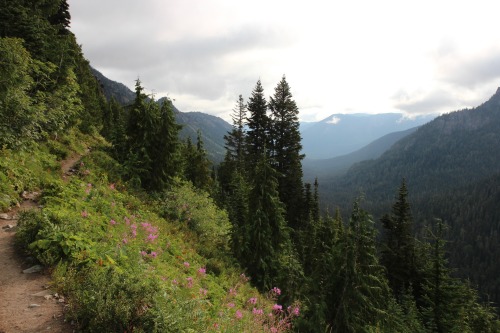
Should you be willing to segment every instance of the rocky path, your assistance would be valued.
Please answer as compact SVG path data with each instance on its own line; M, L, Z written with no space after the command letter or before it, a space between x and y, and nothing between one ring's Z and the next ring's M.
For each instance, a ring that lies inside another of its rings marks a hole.
M19 253L15 247L15 233L19 211L34 209L38 209L35 193L25 194L25 199L20 206L0 215L0 333L15 333L20 332L24 333L53 332L67 333L74 332L74 328L69 323L65 322L63 312L65 300L50 290L50 277L45 270L38 271L38 267L28 258ZM74 155L61 162L62 177L66 177L71 168L82 156ZM35 272L29 273L29 269L34 267Z

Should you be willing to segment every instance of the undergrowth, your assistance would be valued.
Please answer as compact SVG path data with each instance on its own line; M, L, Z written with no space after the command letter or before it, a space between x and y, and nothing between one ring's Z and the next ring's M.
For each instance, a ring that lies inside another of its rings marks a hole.
M6 206L15 202L21 190L43 188L42 196L43 210L22 214L16 239L43 264L53 267L54 288L65 295L69 306L68 316L84 332L283 332L290 329L293 318L299 315L298 304L287 307L278 304L280 291L277 287L266 295L259 294L233 262L228 249L230 225L226 213L218 208L207 195L180 181L168 192L155 198L129 190L121 180L121 166L99 149L93 150L78 163L76 175L63 182L57 170L58 164L49 149L40 149L34 154L20 153L14 158L2 159L1 167L6 168L17 160L31 161L28 156L36 156L42 164L33 165L27 175L0 173L19 182L16 188L7 181L0 183L10 189ZM4 156L14 156L11 152L3 151ZM58 156L67 156L70 152L63 154L58 151Z

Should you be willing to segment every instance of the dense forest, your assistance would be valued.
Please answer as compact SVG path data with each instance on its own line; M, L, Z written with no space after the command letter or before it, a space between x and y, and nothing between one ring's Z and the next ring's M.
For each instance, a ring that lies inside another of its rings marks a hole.
M377 159L357 164L343 176L323 181L321 194L325 204L332 202L345 209L349 206L352 197L364 193L364 207L380 218L391 204L394 190L398 187L400 179L405 177L409 184L412 209L415 219L415 232L418 233L437 216L450 225L445 235L450 241L447 247L451 264L458 269L454 275L470 279L471 283L478 287L483 298L500 304L500 291L498 281L500 270L497 259L500 252L498 237L500 231L498 209L500 165L500 152L497 148L500 137L500 89L488 101L473 109L458 111L443 115L421 127L413 134L401 140L382 156Z
M473 285L454 276L448 261L446 224L438 213L416 234L413 209L409 199L415 186L410 174L399 178L388 207L382 206L381 234L376 221L364 207L367 202L353 194L348 209L329 214L320 214L320 183L303 183L301 143L297 107L285 76L277 84L272 95L266 98L262 84L258 80L247 101L240 95L233 111L233 128L225 135L225 158L216 169L209 161L202 134L182 140L172 101L146 95L140 79L136 79L134 101L123 106L115 98L106 99L70 28L70 12L66 0L42 0L34 1L1 1L0 26L0 168L1 210L20 202L22 191L42 190L43 210L23 213L16 236L20 246L53 271L54 286L69 299L67 316L84 332L287 332L500 332L500 324L494 308L482 301ZM84 156L69 178L60 179L57 161L76 151ZM492 182L472 190L488 199L488 187ZM481 240L478 250L487 252L494 239ZM460 208L450 205L449 209L461 214ZM491 207L495 201L485 199Z

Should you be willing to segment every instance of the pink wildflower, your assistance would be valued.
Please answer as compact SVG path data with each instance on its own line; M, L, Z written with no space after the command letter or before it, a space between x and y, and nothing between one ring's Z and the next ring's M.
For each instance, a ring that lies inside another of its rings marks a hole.
M184 262L183 265L187 268L191 267L190 266L189 262Z
M151 259L152 258L156 258L158 254L157 253L156 251L152 251L150 254Z
M158 237L158 235L154 234L149 234L147 238L147 241L150 242L154 242Z
M232 289L234 288L230 288L229 294L232 296L236 296L237 294L236 288Z
M274 327L271 327L270 332L275 333L279 332L278 331L278 329Z
M88 217L89 213L88 215L88 212L85 210L81 212L81 216L85 218Z
M178 285L178 281L175 279L173 279L172 282L172 284L177 285Z
M111 219L109 223L112 225L116 225L117 222L113 219Z
M281 312L282 310L282 305L276 304L274 304L272 310L273 308L273 311Z
M113 183L112 182L109 186L109 187L111 190L115 190L115 184Z
M241 319L243 317L243 313L239 310L237 310L235 314L235 316L237 319Z
M253 308L252 313L255 315L263 315L263 313L264 313L262 309L259 309Z
M300 310L298 306L297 306L293 308L292 313L293 315L298 316L299 316L300 312Z
M281 295L281 290L279 288L275 287L270 291L274 294L277 295Z
M187 283L188 281L187 287L190 288L193 286L193 279L192 277L188 277L187 279L186 277Z
M234 308L235 306L236 305L232 302L231 302L226 305L230 308Z
M125 238L123 238L122 241L123 244L127 244L128 242L129 241Z
M206 269L203 267L202 267L198 269L198 273L201 275L205 275L206 273Z
M251 304L254 304L254 306L257 302L257 298L253 297L251 298L247 301Z
M147 255L147 252L145 251L141 251L140 253L143 257Z
M200 288L200 294L204 296L206 296L208 292L208 290L203 288Z

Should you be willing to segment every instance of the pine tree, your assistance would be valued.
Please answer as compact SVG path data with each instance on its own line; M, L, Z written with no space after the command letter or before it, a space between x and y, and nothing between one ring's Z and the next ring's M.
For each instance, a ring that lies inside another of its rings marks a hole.
M277 259L280 255L283 245L289 240L286 228L286 223L284 217L284 208L279 198L277 187L276 172L269 164L265 154L263 154L256 165L255 176L253 187L250 192L248 230L247 237L248 251L245 255L248 257L247 266L248 270L255 284L259 289L264 290L272 288L279 270L278 266L279 264Z
M210 166L210 162L207 157L200 131L198 130L196 148L192 143L192 142L189 136L183 149L184 169L184 177L188 180L192 182L195 187L206 190L210 190L212 182Z
M151 156L153 156L153 162L151 166L150 183L148 187L153 190L161 190L171 183L172 179L177 175L180 170L180 163L178 134L182 126L176 123L171 101L167 99L163 101L161 108L155 135L152 138L150 145Z
M383 267L379 264L375 242L375 231L371 217L355 202L348 228L337 244L333 262L329 263L336 273L330 277L335 281L330 287L329 312L327 319L334 331L343 332L359 332L366 331L368 327L382 326L393 324L387 322L386 312L389 306L390 292L383 271Z
M271 145L270 136L270 120L267 114L267 103L265 99L260 79L254 89L247 105L247 109L249 113L249 117L247 119L248 129L246 137L246 161L247 167L251 174L254 169L255 169L256 163L265 152L267 155Z
M397 299L401 295L412 285L417 293L420 291L419 287L418 270L415 249L415 240L413 236L413 224L410 205L408 201L408 192L405 179L403 179L399 190L397 199L393 206L391 215L384 215L381 220L385 233L381 259L381 263L386 267L389 284Z
M288 84L284 75L275 89L274 95L270 98L269 107L271 114L271 132L272 142L271 153L272 161L278 173L278 177L280 198L285 205L287 220L290 226L295 229L299 229L301 221L302 193L303 188L302 179L303 175L301 162L304 157L300 152L302 148L298 117L299 110L293 98Z
M233 123L231 132L224 136L226 150L229 152L231 159L235 161L237 166L241 170L243 166L244 160L245 131L244 128L246 116L246 107L242 95L239 96L236 106L233 110L232 119Z

